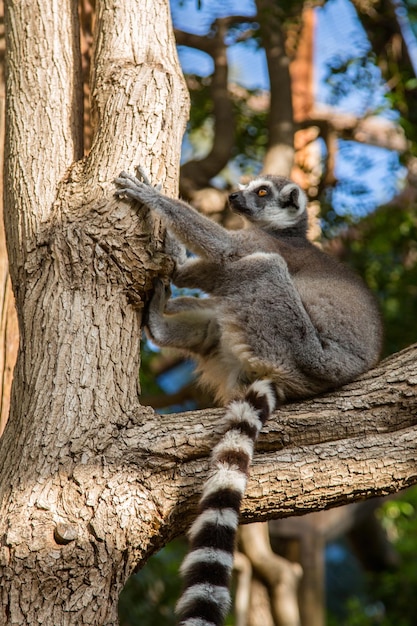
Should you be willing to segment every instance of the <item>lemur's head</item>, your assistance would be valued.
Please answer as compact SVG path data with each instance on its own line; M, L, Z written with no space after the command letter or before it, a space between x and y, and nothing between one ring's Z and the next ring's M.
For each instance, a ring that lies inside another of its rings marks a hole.
M307 202L306 196L299 186L286 177L266 175L255 178L247 185L229 195L229 203L233 211L240 214L254 224L267 229L278 230L294 229L294 227L301 227L304 232L306 228L307 220L307 214L306 210Z

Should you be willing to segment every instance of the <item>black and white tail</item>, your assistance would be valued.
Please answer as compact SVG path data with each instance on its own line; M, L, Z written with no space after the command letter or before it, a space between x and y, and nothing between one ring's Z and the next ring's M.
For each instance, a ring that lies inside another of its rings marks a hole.
M204 486L197 517L189 531L190 550L181 567L184 589L176 608L178 623L182 626L221 626L229 610L231 602L229 589L241 502L244 495L255 444L262 426L274 410L276 405L276 396L274 387L270 381L260 380L250 385L243 399L231 402L226 412L227 430L221 440L213 450L210 463L210 475Z

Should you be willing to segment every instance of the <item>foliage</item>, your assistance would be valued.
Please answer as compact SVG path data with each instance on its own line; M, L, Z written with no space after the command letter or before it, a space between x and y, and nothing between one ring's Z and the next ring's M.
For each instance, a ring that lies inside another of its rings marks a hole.
M402 207L398 206L394 208L389 206L381 208L361 222L360 228L351 229L349 238L346 242L346 260L353 265L364 278L377 295L380 303L385 327L385 354L393 353L417 340L416 320L417 316L417 205Z
M352 89L355 93L355 107L358 113L363 115L375 108L375 93L381 86L381 76L376 64L376 57L371 51L367 50L361 56L346 56L336 55L327 62L327 72L324 79L329 87L329 103L332 105L341 105L343 101L352 97Z
M337 165L335 172L337 181L333 187L325 188L321 200L322 233L328 238L336 237L344 226L357 224L359 220L372 213L377 206L381 204L381 199L393 198L398 192L399 181L404 177L404 169L401 163L397 152L374 146L365 146L359 142L340 139L337 143Z
M407 626L415 622L415 616L417 612L417 570L416 566L417 540L416 528L417 520L417 488L412 488L404 496L397 500L388 501L381 511L381 517L399 553L402 560L401 568L393 572L384 572L378 579L374 577L370 579L370 586L385 606L386 618L381 622L382 626Z
M161 389L155 376L152 371L151 364L155 354L149 342L146 339L142 341L141 359L140 380L140 384L142 392L146 392L148 394L154 394L161 393Z
M119 604L119 614L120 626L164 626L172 626L175 622L174 609L175 603L180 594L180 579L178 573L179 564L185 555L186 548L185 539L177 539L150 559L145 567L138 573L130 577L120 597Z
M415 531L417 524L417 488L415 487L402 494L399 498L388 500L378 512L382 523L385 527L401 558L401 565L397 570L365 575L365 590L363 595L351 597L345 607L344 616L334 614L329 616L326 626L410 626L415 623L415 616L417 612L417 569L415 565L415 556L417 552L417 535Z
M195 75L189 75L187 78L191 102L190 117L187 130L188 133L192 133L201 128L212 113L213 108L211 99L210 98L210 87L211 79L208 77L202 77Z
M235 98L233 101L236 124L236 138L233 156L240 169L244 172L249 163L256 163L258 167L264 157L268 141L267 126L267 111L255 111L249 106L248 102L251 96L257 92L248 90L246 99L239 99Z

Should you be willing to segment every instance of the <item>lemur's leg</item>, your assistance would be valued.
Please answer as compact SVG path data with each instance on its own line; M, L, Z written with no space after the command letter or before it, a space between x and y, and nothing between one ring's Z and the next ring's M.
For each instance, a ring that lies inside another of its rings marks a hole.
M165 252L175 263L177 270L187 263L188 260L185 246L181 243L175 235L167 229L165 237Z
M174 303L168 306L169 314L165 314L167 299L167 291L162 281L158 281L155 286L154 294L149 305L147 327L151 339L158 345L162 347L172 347L184 350L196 354L205 355L216 347L220 338L220 329L214 314L214 310L209 306L201 305L205 301L192 298L179 298L183 302L177 305L177 312L173 313Z
M191 258L181 265L177 265L172 277L173 282L177 287L192 288L197 288L209 294L214 294L224 280L225 274L224 269L220 263L213 262L200 258Z
M190 296L180 296L175 298L171 298L166 302L165 313L169 314L173 314L185 311L186 312L190 312L194 310L202 310L206 311L211 310L213 316L215 313L215 304L211 298L202 298Z
M179 240L183 242L188 249L204 257L216 260L230 255L234 248L234 240L230 233L223 227L202 215L184 202L169 198L160 193L159 189L152 186L145 172L137 167L138 177L123 172L114 181L118 188L115 193L118 197L136 201L154 211L160 215Z

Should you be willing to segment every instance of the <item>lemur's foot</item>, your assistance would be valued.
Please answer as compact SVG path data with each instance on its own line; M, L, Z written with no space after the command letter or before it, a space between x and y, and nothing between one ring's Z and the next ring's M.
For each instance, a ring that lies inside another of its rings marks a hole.
M159 278L154 280L154 290L150 300L145 310L143 319L145 327L149 336L153 339L157 338L161 317L163 316L167 302L171 294L169 285L165 284L163 280Z

